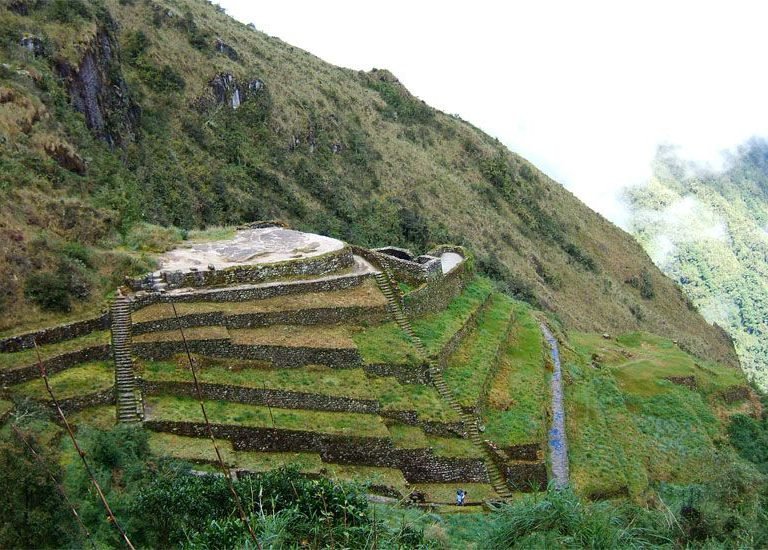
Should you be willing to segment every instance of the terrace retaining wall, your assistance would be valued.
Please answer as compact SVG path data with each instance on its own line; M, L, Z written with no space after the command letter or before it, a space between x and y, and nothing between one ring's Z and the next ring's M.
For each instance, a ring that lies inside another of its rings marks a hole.
M341 249L332 251L316 256L288 260L280 262L249 265L241 265L218 270L210 270L162 272L162 278L169 288L222 286L249 283L259 283L277 279L293 277L305 277L309 275L325 275L349 268L354 265L354 259L350 248L346 246ZM126 279L126 283L132 291L147 290L152 290L152 277L148 276L140 279Z
M466 431L463 422L438 422L421 420L415 410L383 410L378 400L345 397L295 391L245 387L220 384L200 383L201 393L207 399L240 403L252 405L266 405L279 408L372 414L391 419L401 423L422 428L425 433L446 437L463 437ZM192 382L168 381L155 381L140 379L139 384L144 395L176 395L197 398L196 388Z
M116 401L114 385L103 390L80 396L58 400L62 411L66 414L77 412L91 407L115 404ZM55 407L51 401L46 401L48 406L55 411Z
M214 289L214 288L190 289L172 294L152 292L142 292L131 297L133 311L156 303L185 302L239 302L259 300L288 295L297 294L345 290L360 285L373 275L369 273L356 275L338 276L310 281L289 281L268 283L260 285L242 285L231 288Z
M484 301L467 319L463 325L448 341L438 353L437 358L438 365L444 370L448 357L454 353L460 346L467 336L478 326L478 322L480 318L489 307L490 305L492 293L489 294Z
M418 365L396 364L364 364L362 367L365 372L373 376L386 377L388 376L395 377L399 382L409 384L431 384L431 376L429 370L429 364L423 363Z
M209 340L186 340L190 352L210 357L268 361L276 368L290 368L312 364L329 366L335 368L358 368L362 366L362 361L357 348L325 348L260 345L244 345L234 344L228 339L211 339ZM148 360L166 359L185 352L183 341L133 342L132 349L134 356Z
M133 335L152 332L178 330L179 325L183 328L206 326L224 326L231 329L260 327L275 325L310 325L365 322L373 324L388 321L388 313L385 305L377 307L373 306L336 307L304 309L300 310L233 314L221 312L210 312L180 315L178 320L174 317L135 323L131 326Z
M212 424L214 436L232 441L233 449L240 451L285 452L318 452L323 461L332 463L396 468L401 470L408 483L434 483L469 482L489 483L487 472L482 459L438 457L429 449L397 449L388 438L333 435L313 432ZM199 423L147 420L144 426L151 430L195 437L207 437L207 427Z
M0 353L11 353L31 349L38 345L43 345L57 343L89 334L96 331L110 329L110 316L107 312L97 317L83 320L13 336L0 339Z
M111 346L107 345L93 346L70 352L65 353L42 361L43 366L49 375L68 369L83 363L107 360L111 358ZM36 378L40 376L38 365L34 364L22 367L0 370L0 385L12 385L27 381Z
M410 317L414 317L430 313L442 311L447 308L451 301L461 294L465 287L474 275L473 271L467 261L465 260L444 276L429 281L404 296L405 313Z

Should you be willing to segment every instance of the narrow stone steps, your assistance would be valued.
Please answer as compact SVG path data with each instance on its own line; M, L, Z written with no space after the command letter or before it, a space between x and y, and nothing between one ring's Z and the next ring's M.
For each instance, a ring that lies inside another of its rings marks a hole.
M131 355L131 314L130 302L124 296L118 296L114 301L111 307L111 320L113 357L115 364L115 377L117 420L121 423L130 423L140 421L140 401L137 396L137 390Z
M480 448L486 458L485 463L489 481L498 495L503 499L507 499L513 496L501 472L498 468L477 429L477 419L465 412L461 407L443 377L442 371L428 352L421 339L416 334L402 308L402 294L398 293L397 297L392 288L392 279L382 266L378 266L383 270L374 275L377 285L387 300L388 309L396 323L410 338L415 348L427 363L432 382L441 397L459 416L467 428L468 439L476 446Z

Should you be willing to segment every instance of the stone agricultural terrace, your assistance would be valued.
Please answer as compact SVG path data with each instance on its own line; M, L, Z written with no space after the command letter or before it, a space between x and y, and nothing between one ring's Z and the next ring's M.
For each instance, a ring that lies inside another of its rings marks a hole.
M465 487L474 503L546 487L547 471L543 455L547 416L546 377L538 328L527 309L495 291L489 281L476 277L464 248L445 244L419 255L397 246L369 250L331 238L262 223L237 230L231 239L186 243L157 257L159 269L143 277L127 280L105 316L2 340L0 382L24 394L41 395L33 358L35 340L66 412L76 418L140 424L149 431L152 451L190 461L205 469L214 466L214 458L198 403L187 352L191 355L213 431L225 451L227 464L235 471L256 471L291 463L306 473L369 481L372 492L403 499L413 490L424 493L429 503L450 503L457 483ZM525 364L515 357L515 342L523 338L533 343L534 355Z

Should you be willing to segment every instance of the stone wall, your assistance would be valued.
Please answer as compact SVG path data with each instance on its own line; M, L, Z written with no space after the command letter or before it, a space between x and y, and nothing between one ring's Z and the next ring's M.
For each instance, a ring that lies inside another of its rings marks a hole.
M203 287L237 285L251 283L261 283L278 279L283 279L293 277L305 277L311 275L319 276L337 272L354 266L354 260L351 249L346 247L315 256L294 259L281 262L236 266L218 270L210 270L162 272L163 281L167 284L169 289L188 287ZM146 290L151 290L152 286L151 275L140 279L127 279L126 283L133 291Z
M35 344L40 345L51 344L73 339L100 330L107 330L110 325L110 317L108 312L97 317L39 330L15 336L0 339L0 353L11 353L34 348Z
M408 483L449 483L453 482L474 483L489 483L484 463L479 459L452 458L436 456L430 449L396 449L389 438L360 437L335 435L304 431L213 424L212 428L216 437L231 441L234 449L240 451L281 452L318 452L324 462L396 468L401 470ZM205 424L186 422L158 421L148 420L144 426L151 430L195 437L208 437Z
M170 295L153 292L140 292L131 297L133 311L156 303L185 302L244 302L295 294L344 290L358 286L373 275L361 274L359 275L333 276L326 279L307 281L291 281L267 283L259 286L242 285L231 288L211 289L213 288L191 289Z
M200 383L201 392L206 399L235 402L253 405L267 405L280 408L359 413L378 414L381 408L379 402L374 400L332 396L321 394L269 389L256 388L204 383ZM193 382L157 381L141 380L140 386L145 395L158 395L167 394L196 397L196 391Z
M405 295L404 300L406 314L412 317L441 311L448 307L451 301L460 295L466 285L473 278L474 274L468 262L464 261L443 277L431 280Z
M92 393L65 399L59 399L59 404L64 413L68 414L80 411L92 407L104 405L115 404L115 389L114 386ZM49 401L47 403L51 409L55 411L53 403Z
M541 460L542 451L540 443L531 443L529 444L524 444L516 445L504 448L503 451L511 460L523 460L532 461Z
M542 491L546 489L548 482L548 475L545 462L539 459L537 454L534 460L511 460L506 452L497 448L492 444L485 442L491 458L499 469L509 488L518 492L525 492Z
M393 275L398 281L417 285L442 276L442 267L440 258L427 255L421 256L414 258L408 250L391 247L386 247L372 250L377 254L377 261L384 265Z
M439 352L437 357L437 361L441 369L445 369L447 360L459 347L467 336L477 328L479 318L483 315L490 305L491 293L485 300L467 319L460 329L454 333L445 345Z
M395 377L399 382L407 384L431 384L431 376L429 370L429 366L426 362L416 366L403 364L364 364L362 367L366 373L375 376L384 377L388 376Z
M62 354L42 361L42 363L48 375L54 374L59 372L86 362L108 360L111 356L111 346L107 345L89 347L75 351ZM41 376L40 375L37 363L27 366L11 369L6 369L0 370L0 385L12 385L27 381Z
M234 402L252 405L267 405L278 408L358 413L378 415L405 424L420 427L427 433L445 437L463 437L466 431L462 422L446 423L421 420L415 410L383 410L378 400L363 399L304 392L259 388L251 388L221 384L200 383L203 398L214 400ZM176 395L196 398L197 394L193 382L139 380L143 395Z
M548 478L546 466L545 462L511 462L504 465L502 472L507 481L508 486L514 491L525 492L534 492L547 490Z
M211 339L209 340L187 340L189 352L209 357L268 361L276 368L290 368L312 364L329 366L335 368L358 368L363 365L358 350L354 348L324 348L259 345L242 345L234 344L228 339ZM166 359L185 351L182 340L177 341L137 342L132 343L133 356L149 360Z
M308 325L345 323L350 324L368 323L373 324L381 323L388 320L388 313L385 306L373 307L360 306L346 307L313 308L300 310L239 314L231 314L220 312L214 312L180 315L178 320L173 317L132 324L132 334L139 334L151 332L176 330L180 327L185 328L204 326L224 326L231 329L260 327L275 325Z

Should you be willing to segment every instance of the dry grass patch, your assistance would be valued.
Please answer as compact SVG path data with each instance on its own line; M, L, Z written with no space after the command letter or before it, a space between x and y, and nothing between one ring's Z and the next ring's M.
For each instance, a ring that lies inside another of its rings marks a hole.
M355 344L349 335L350 329L345 326L311 326L289 325L274 325L267 327L248 329L234 329L229 332L233 343L241 345L265 345L291 347L329 348L337 349L346 348L355 348Z
M336 291L296 294L243 302L183 302L175 304L179 316L185 315L218 312L233 315L287 311L296 311L325 308L366 307L386 307L386 300L373 281L367 280L361 285L348 289ZM136 323L175 317L170 303L157 303L141 309L133 313L132 321Z
M188 340L206 340L229 339L230 335L226 327L220 326L207 326L203 327L183 328L184 337ZM177 330L170 331L163 331L140 334L133 337L132 340L136 343L159 342L182 341L181 331Z

